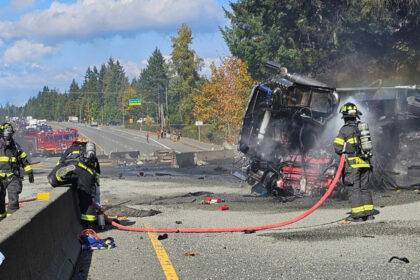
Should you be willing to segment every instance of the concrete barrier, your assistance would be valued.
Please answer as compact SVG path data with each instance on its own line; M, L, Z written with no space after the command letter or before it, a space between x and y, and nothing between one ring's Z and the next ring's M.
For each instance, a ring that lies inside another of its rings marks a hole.
M196 158L198 161L202 161L207 162L217 161L234 158L235 152L234 150L230 150L224 149L226 150L205 151L202 151L196 152Z
M234 159L234 150L217 150L215 151L202 151L194 152L180 153L176 154L176 164L181 168L191 167L197 165L198 162L203 162L217 164L227 159Z
M196 165L196 161L195 154L194 152L188 152L184 153L178 153L175 155L176 161L176 165L180 168L184 168L191 167Z
M140 152L138 151L128 151L126 152L111 152L109 158L112 160L116 160L119 162L137 162L139 158L140 154Z
M69 279L73 272L81 247L78 240L78 235L82 229L79 223L79 211L75 201L75 195L72 190L65 188L57 188L51 192L49 201L38 201L26 203L22 208L11 216L0 222L0 252L5 256L5 260L0 266L0 279L26 280L27 279Z

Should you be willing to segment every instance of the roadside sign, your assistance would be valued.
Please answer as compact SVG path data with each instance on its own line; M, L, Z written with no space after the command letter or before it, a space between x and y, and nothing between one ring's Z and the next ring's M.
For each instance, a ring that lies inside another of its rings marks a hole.
M133 99L129 99L128 104L130 106L141 106L141 100L137 98Z
M197 126L203 126L203 121L196 121L195 124Z

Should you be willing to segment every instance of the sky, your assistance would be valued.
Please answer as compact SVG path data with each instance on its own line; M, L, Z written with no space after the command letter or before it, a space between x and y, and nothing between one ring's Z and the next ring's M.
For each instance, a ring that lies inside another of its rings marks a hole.
M192 47L204 61L203 74L208 70L208 65L212 62L217 62L230 53L220 33L219 28L226 25L223 8L229 8L229 0L62 0L55 1L46 0L0 0L0 105L9 104L22 105L32 96L37 95L44 85L63 91L67 90L73 78L80 84L88 66L99 66L111 57L120 61L130 79L138 76L140 72L147 64L147 59L156 47L160 49L164 56L168 57L171 51L171 37L175 35L178 27L183 23L187 23L191 28L194 36Z

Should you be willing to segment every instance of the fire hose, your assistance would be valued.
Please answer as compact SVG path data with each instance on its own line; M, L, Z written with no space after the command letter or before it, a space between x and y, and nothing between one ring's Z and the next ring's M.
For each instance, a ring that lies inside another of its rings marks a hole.
M274 229L286 226L297 222L307 217L321 206L332 193L341 176L342 171L345 163L346 158L344 154L340 158L339 164L335 175L332 181L329 185L327 190L317 203L307 210L291 219L272 224L263 225L257 226L248 226L229 228L224 227L220 228L215 227L213 228L157 228L135 227L125 226L120 224L115 221L112 221L111 224L116 228L123 231L146 232L167 233L214 233L237 232L251 232Z
M30 197L32 198L28 198L19 200L19 203L23 203L35 201L38 199L35 197ZM5 203L6 207L8 204L9 203Z

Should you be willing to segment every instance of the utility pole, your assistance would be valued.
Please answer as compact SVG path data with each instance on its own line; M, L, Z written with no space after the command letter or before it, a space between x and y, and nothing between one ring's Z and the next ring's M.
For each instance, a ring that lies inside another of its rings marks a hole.
M79 106L79 121L81 124L82 120L81 118L82 114L82 104L80 101Z
M168 88L168 84L165 88L165 92L166 106L166 111L167 115L169 115L168 100L168 93L167 95Z

